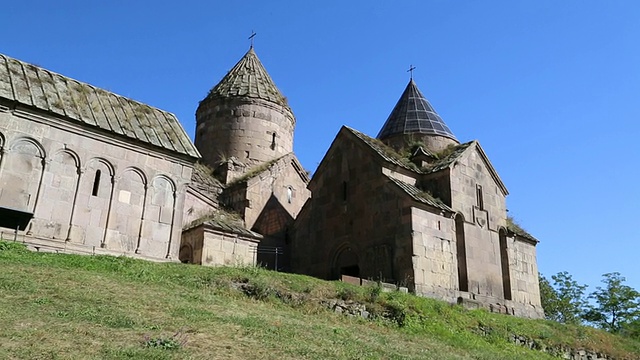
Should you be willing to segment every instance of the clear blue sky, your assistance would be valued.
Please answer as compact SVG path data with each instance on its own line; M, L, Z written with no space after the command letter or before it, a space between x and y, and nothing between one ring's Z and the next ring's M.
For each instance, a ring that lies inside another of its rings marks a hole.
M295 150L305 167L313 171L343 123L375 137L407 83L409 64L416 65L414 80L461 142L478 138L509 190L508 205L511 214L540 241L538 255L540 271L547 276L565 270L594 290L604 272L620 271L634 288L640 290L640 230L639 141L640 131L640 1L539 0L535 1L245 1L20 1L4 2L0 16L0 52L175 113L192 136L196 105L248 49L250 31L256 30L255 51L292 107L297 119Z

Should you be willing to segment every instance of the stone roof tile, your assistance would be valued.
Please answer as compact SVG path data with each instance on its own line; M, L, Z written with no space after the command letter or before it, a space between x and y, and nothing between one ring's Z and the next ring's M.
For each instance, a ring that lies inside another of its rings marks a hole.
M258 58L252 47L209 93L206 99L215 98L242 97L257 98L275 103L283 106L289 108L286 98L282 95Z
M439 199L434 197L427 192L423 191L416 187L410 184L404 182L393 177L386 175L391 181L399 187L407 194L417 201L440 209L445 211L454 212L453 210Z
M449 128L420 91L412 78L376 138L383 139L400 134L427 134L443 136L458 141Z
M367 135L349 127L344 127L377 153L386 161L417 173L434 173L445 169L458 159L470 145L476 141L472 141L458 145L449 149L444 157L435 161L434 163L427 167L422 169L419 168L407 158L404 157L391 148L382 143L380 140L372 138ZM441 154L434 154L434 156L437 156Z
M223 189L223 186L221 182L213 176L213 170L209 167L199 162L197 162L194 166L190 184L188 185L211 200L216 200Z
M201 156L180 124L175 115L133 100L7 56L0 54L0 97L48 112L90 126L99 128L112 133L196 158Z

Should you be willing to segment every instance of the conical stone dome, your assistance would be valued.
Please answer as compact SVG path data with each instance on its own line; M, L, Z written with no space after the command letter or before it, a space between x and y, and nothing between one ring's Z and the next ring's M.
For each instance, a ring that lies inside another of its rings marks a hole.
M424 96L420 91L412 78L379 133L377 137L382 140L389 137L400 134L427 134L447 137L453 140L458 141L449 128Z
M412 78L378 134L377 138L397 149L405 146L412 142L420 141L426 145L429 150L437 152L451 145L460 144L452 132L421 92Z
M273 81L260 61L252 47L210 92L206 99L215 98L243 97L260 99L272 102L288 108L287 100L281 93Z
M233 174L227 173L220 178L226 183L233 177L239 176L250 168L278 158L293 151L293 135L295 124L295 118L285 98L278 89L251 47L247 52L209 93L200 103L196 112L196 129L195 144L202 155L203 161L214 169L218 169L223 164L234 164Z

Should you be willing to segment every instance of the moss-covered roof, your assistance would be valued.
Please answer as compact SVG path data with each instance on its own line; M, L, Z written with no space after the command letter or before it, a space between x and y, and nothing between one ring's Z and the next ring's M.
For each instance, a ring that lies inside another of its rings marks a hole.
M240 60L209 93L206 99L236 97L242 97L255 98L272 102L283 106L289 108L286 99L277 88L275 84L258 58L252 47Z
M195 220L184 226L183 231L189 230L197 227L203 225L207 226L211 228L257 239L261 239L262 235L246 228L243 220L238 214L221 209L217 209L210 213Z
M420 168L409 160L409 156L403 156L390 147L386 145L381 141L371 137L354 129L345 126L346 129L360 139L382 157L386 161L417 173L434 173L442 170L448 167L457 160L474 141L472 141L451 147L443 152L436 154L430 154L438 158L431 164L424 168Z
M439 199L434 197L429 193L422 190L410 184L409 184L390 176L387 176L391 181L393 183L403 190L407 194L416 201L438 208L445 211L454 212L453 210Z
M516 223L512 217L508 216L506 220L507 224L507 230L516 235L521 237L535 242L540 242L535 237L530 234L525 230L517 223Z
M216 200L218 196L223 190L223 186L221 182L213 176L213 170L208 166L198 161L194 166L190 186L191 187L211 200Z
M442 170L449 167L452 164L462 155L467 148L476 141L471 141L466 143L465 143L445 149L444 151L435 156L439 158L431 164L422 170L426 173L434 173Z
M120 136L138 140L145 143L196 158L201 156L180 124L175 115L133 100L7 56L0 54L0 97L28 106L92 127L98 128Z

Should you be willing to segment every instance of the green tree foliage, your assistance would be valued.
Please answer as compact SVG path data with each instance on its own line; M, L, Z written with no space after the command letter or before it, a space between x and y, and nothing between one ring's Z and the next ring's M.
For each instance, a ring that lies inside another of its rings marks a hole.
M539 274L539 284L541 300L541 304L545 314L545 318L551 320L558 321L559 317L559 308L558 310L559 299L558 294L551 284L548 279L541 274Z
M597 290L589 296L595 302L584 315L584 319L593 324L607 331L614 333L620 333L624 329L631 333L637 332L639 328L638 319L640 315L640 293L634 289L624 284L626 279L617 272L604 274L602 281L605 287L596 287Z
M582 316L587 306L587 300L585 295L586 285L582 285L575 281L569 273L565 271L552 276L553 284L553 288L555 292L555 298L551 298L548 305L552 311L553 316L551 319L562 323L571 324L582 324Z

